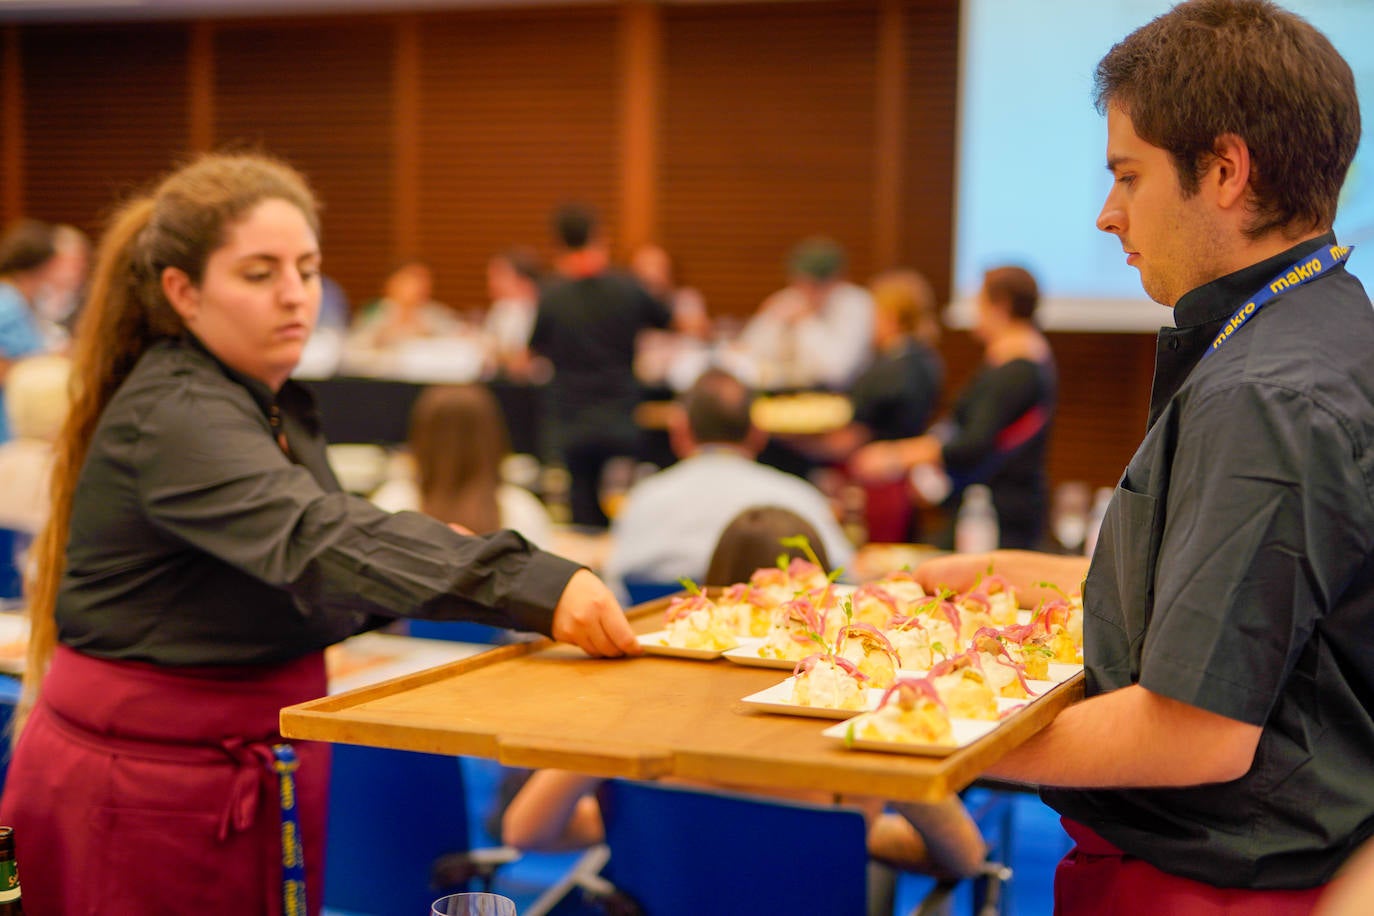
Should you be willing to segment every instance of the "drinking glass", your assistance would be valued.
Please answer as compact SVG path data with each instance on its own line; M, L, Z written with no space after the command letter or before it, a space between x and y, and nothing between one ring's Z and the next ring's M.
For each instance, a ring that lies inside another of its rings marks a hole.
M510 898L492 893L459 893L442 897L432 904L431 916L517 916L515 904Z

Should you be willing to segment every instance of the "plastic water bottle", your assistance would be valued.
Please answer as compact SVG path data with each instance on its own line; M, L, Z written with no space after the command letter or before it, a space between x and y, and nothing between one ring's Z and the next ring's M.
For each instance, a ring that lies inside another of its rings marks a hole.
M1098 539L1102 523L1113 493L1113 489L1104 487L1096 490L1093 505L1089 515L1084 541L1084 554L1089 557L1093 555Z
M986 485L976 484L968 487L964 492L962 502L956 518L955 529L955 551L961 553L977 553L995 550L998 546L1000 536L998 518L993 504L991 491Z

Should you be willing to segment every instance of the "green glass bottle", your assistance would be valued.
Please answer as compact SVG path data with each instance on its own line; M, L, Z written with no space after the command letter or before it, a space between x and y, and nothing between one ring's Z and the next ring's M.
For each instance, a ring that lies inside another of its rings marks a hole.
M16 862L14 834L12 827L0 826L0 916L22 916L23 912L19 879Z

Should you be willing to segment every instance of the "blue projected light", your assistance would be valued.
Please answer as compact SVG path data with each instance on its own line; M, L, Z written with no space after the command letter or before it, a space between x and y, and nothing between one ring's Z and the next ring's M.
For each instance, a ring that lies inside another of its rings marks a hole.
M1092 75L1097 62L1117 40L1174 5L1166 0L1059 0L1052 7L1023 0L964 0L954 278L956 299L969 300L976 294L984 269L1004 262L1026 265L1040 280L1044 297L1042 322L1051 329L1152 330L1171 321L1169 310L1146 300L1135 269L1127 266L1117 238L1096 230L1095 221L1111 181L1105 166L1106 124L1092 104ZM1370 0L1288 0L1282 4L1308 19L1329 37L1354 70L1366 130L1344 188L1335 227L1340 244L1360 246L1351 267L1359 275L1363 250L1374 250L1374 146L1369 139L1374 96L1374 3ZM961 302L954 310L953 323L960 323Z

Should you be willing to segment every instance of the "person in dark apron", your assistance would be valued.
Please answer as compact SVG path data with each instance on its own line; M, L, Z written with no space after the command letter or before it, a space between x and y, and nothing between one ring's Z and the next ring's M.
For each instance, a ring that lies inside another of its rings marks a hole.
M418 513L387 513L341 490L327 463L318 417L308 394L289 378L314 325L321 297L315 201L303 178L283 163L258 155L209 155L193 162L117 213L103 241L74 353L75 399L57 450L50 522L35 544L36 574L29 597L32 628L18 738L0 810L0 822L13 826L30 914L294 914L320 911L328 747L281 739L279 709L325 693L324 647L398 616L469 620L549 634L600 656L638 651L620 606L595 576L567 560L539 551L511 530L471 537Z

